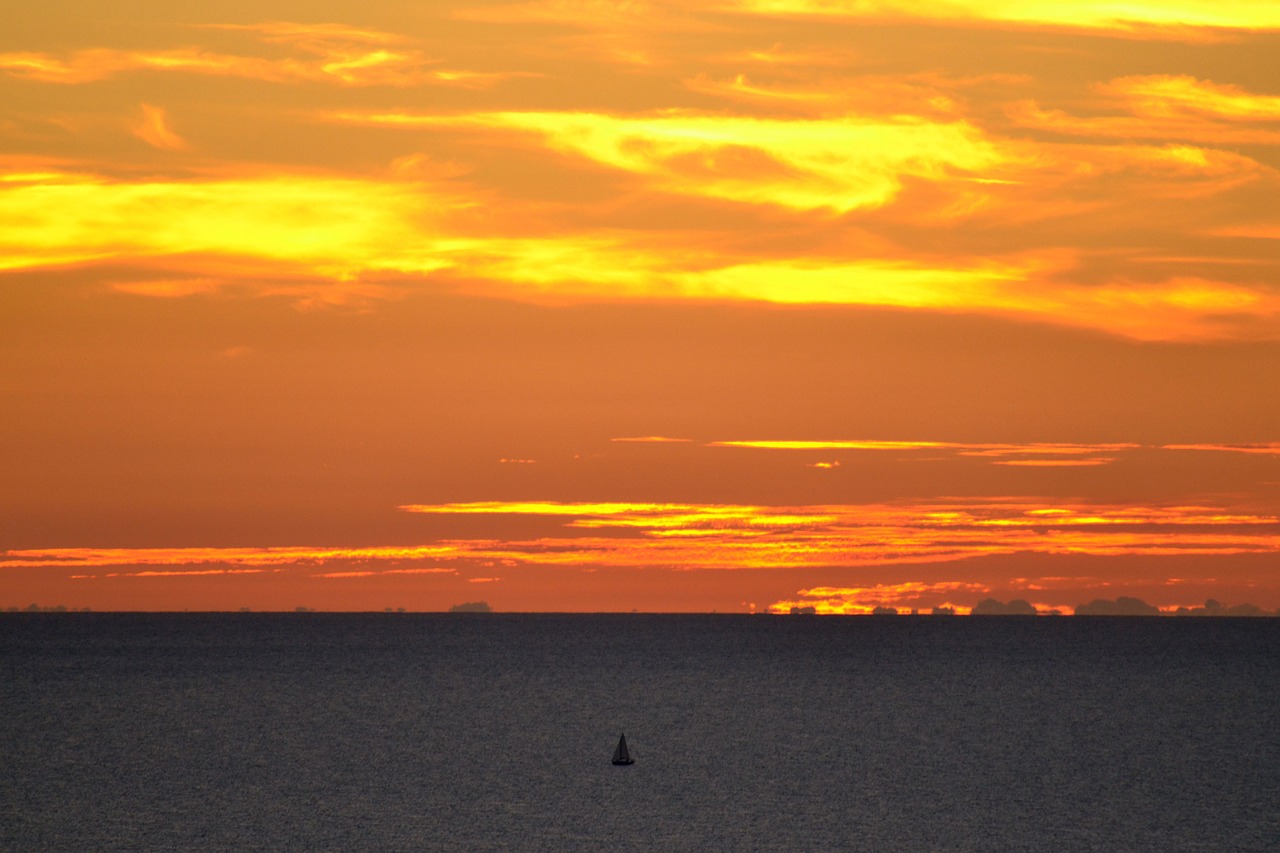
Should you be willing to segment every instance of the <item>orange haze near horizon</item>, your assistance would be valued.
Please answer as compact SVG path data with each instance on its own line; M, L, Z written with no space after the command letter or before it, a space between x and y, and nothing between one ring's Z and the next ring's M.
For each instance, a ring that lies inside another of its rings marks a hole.
M983 598L1024 599L1046 613L1100 598L1136 597L1167 611L1215 600L1280 611L1280 12L1269 2L843 2L832 0L367 2L193 2L158 8L53 0L10 16L0 38L0 610L33 604L102 610L440 610L481 599L500 611L870 612L876 608L968 611Z

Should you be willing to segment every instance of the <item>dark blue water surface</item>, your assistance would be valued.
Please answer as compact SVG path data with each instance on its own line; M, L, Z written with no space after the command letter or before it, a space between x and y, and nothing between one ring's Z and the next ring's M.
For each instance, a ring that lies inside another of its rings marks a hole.
M0 615L0 849L407 850L455 849L900 850L1276 850L1280 841L1280 619L1263 619L372 614L20 614ZM609 760L623 730L637 764L616 769Z

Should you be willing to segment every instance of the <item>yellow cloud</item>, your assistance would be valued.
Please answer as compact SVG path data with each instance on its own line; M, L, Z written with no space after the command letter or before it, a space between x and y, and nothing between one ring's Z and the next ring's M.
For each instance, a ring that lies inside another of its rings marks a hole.
M942 606L947 597L955 593L987 593L991 588L979 583L957 581L933 582L908 582L893 584L878 584L866 587L818 587L800 590L797 594L801 598L776 602L768 606L768 612L785 613L801 609L821 615L869 615L877 608L916 608L928 606ZM969 608L952 606L957 613L967 613Z
M403 509L426 514L500 516L542 516L552 532L536 539L456 539L422 546L120 549L65 548L0 551L0 568L135 566L244 568L332 566L327 577L359 577L366 573L444 573L437 563L447 559L453 567L552 566L726 570L937 563L987 555L1015 553L1125 555L1280 553L1280 523L1275 516L1216 507L1087 504L1024 498L996 498L954 502L841 505L761 506L732 504L499 502L411 505ZM402 564L423 561L437 565L419 568Z
M710 78L703 73L684 81L684 85L692 91L762 107L837 117L842 115L875 116L890 118L905 116L931 117L936 120L953 121L961 114L961 105L945 90L960 85L931 75L892 76L886 75L867 75L849 78L824 77L820 80L800 84L752 81L745 73L726 80Z
M466 203L430 192L419 184L301 175L194 181L113 181L91 175L48 172L0 183L0 219L7 223L0 233L0 269L35 267L91 260L207 254L246 257L273 263L300 265L304 271L340 277L375 268L424 272L447 266L448 244L433 233L430 222Z
M963 446L944 442L916 441L841 440L840 440L737 440L711 442L709 446L786 450L829 450L833 449L850 450L910 450L944 448Z
M775 450L862 450L879 451L952 450L963 456L996 457L1027 455L1044 456L1076 456L1136 449L1142 445L1127 443L1077 444L1067 443L1030 443L1026 444L883 440L732 440L712 442L707 446Z
M1194 450L1280 456L1280 442L1265 442L1263 443L1233 444L1179 444L1165 445L1163 449L1176 450Z
M1076 0L1069 2L1054 0L724 0L723 8L764 15L842 17L915 18L933 21L971 21L1079 28L1132 35L1177 36L1182 28L1216 28L1270 30L1280 29L1280 8L1273 3L1256 0Z
M851 117L809 120L795 120L679 113L639 116L576 112L499 112L449 116L399 113L337 114L336 120L392 126L476 127L538 134L549 147L648 179L657 188L667 192L805 210L826 209L836 213L880 207L893 201L907 178L944 181L983 174L1005 163L1009 157L977 128L963 121L936 122L914 117L871 119Z
M195 181L113 181L89 175L46 171L9 174L0 184L0 269L21 269L82 262L161 260L170 269L196 258L202 275L117 286L134 294L180 295L208 288L189 282L240 278L254 270L311 278L313 283L294 285L308 298L383 297L384 289L352 280L364 273L447 273L453 284L518 299L739 301L891 307L992 314L1094 328L1141 339L1206 339L1234 334L1231 317L1251 317L1271 329L1280 315L1280 295L1266 288L1184 277L1155 283L1049 284L1044 280L1069 268L1062 257L1045 256L932 264L910 261L837 259L734 261L714 258L625 234L567 234L542 238L472 237L451 233L461 212L475 203L419 182L294 175ZM316 278L344 282L341 292L327 297L316 292ZM288 295L291 286L274 284L266 290Z
M835 304L925 309L941 311L983 313L1098 329L1136 339L1209 339L1234 335L1233 318L1252 317L1265 321L1272 335L1280 335L1280 294L1262 285L1252 286L1188 277L1150 283L1115 281L1097 285L1044 282L1042 272L1051 269L1054 259L1027 259L1021 266L992 264L933 268L893 262L764 262L670 275L687 297L776 302L784 304Z
M987 458L991 464L1022 467L1093 467L1110 464L1116 461L1115 456L1102 456L1097 454L1137 449L1140 445L1126 443L1092 444L1041 443L1019 444L966 443L917 441L835 440L739 440L712 442L707 446L775 450L837 450L912 451L921 450L954 452L957 456ZM838 466L840 462L816 462L811 467L829 468Z
M1098 87L1103 93L1113 95L1128 101L1135 112L1148 116L1174 116L1187 113L1194 113L1235 120L1258 121L1280 121L1280 96L1251 93L1233 85L1221 85L1186 75L1149 75L1118 78Z
M993 464L1006 466L1021 467L1093 467L1111 464L1117 460L1111 457L1095 457L1082 459L1032 459L996 460Z
M267 569L203 569L199 570L181 570L167 571L147 570L136 572L107 574L106 577L179 577L236 574L256 574L265 573Z
M964 23L968 22L1097 30L1103 34L1196 39L1195 28L1280 30L1280 11L1264 0L1079 0L1070 3L1053 0L710 0L692 3L667 0L612 2L605 0L535 0L529 2L463 10L454 14L458 17L495 23L552 23L597 30L629 27L640 30L708 28L708 23L693 16L712 12L784 17L863 18Z

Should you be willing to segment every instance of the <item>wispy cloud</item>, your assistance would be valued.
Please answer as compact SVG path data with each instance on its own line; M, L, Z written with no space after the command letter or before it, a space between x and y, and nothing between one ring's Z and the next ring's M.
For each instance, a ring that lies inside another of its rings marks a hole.
M731 447L776 450L827 450L831 449L850 450L909 450L968 447L973 445L958 445L953 443L928 441L866 440L731 440L710 442L709 447Z
M1114 457L1093 457L1082 459L1031 459L997 460L992 463L998 465L1021 467L1060 467L1064 468L1081 467L1094 467L1108 465L1116 461Z
M429 84L476 86L529 74L523 71L487 72L439 67L439 61L426 56L409 38L396 34L335 24L270 22L256 25L209 24L203 28L243 32L259 41L293 50L294 56L235 54L190 47L144 50L93 48L80 50L61 57L44 52L0 52L0 71L23 78L48 83L73 85L93 82L135 72L178 73L244 78L275 83L327 83L345 86L377 86L408 87Z
M710 442L710 447L792 451L884 451L909 452L922 451L941 452L961 457L983 457L995 465L1034 467L1093 467L1111 464L1117 460L1112 454L1139 449L1141 445L1130 443L1075 444L1071 443L1030 443L1026 444L875 440L730 440ZM815 467L831 467L838 463L818 462Z
M381 576L410 575L429 575L442 574L455 575L457 571L451 568L432 567L428 568L403 568L336 571L312 574L311 577L326 579L357 579Z
M133 127L133 132L137 137L153 147L164 150L182 150L188 147L187 142L169 127L167 115L163 108L143 103L141 107L142 113L142 121Z
M1280 131L1208 119L1199 115L1178 113L1074 116L1061 109L1045 109L1033 100L1023 100L1010 105L1008 114L1015 124L1026 128L1101 139L1164 140L1204 143L1218 146L1248 144L1271 145L1280 144ZM1210 153L1196 155L1203 166ZM1197 149L1183 148L1188 155Z
M567 534L509 544L487 555L531 563L660 566L694 569L862 565L949 561L984 555L1025 552L1059 554L1192 554L1268 553L1280 549L1280 524L1274 516L1202 506L1118 506L1018 499L993 499L959 503L886 504L779 507L711 504L492 502L405 506L408 512L445 515L538 516L556 520ZM624 531L641 531L639 541Z
M1182 114L1203 115L1238 121L1259 121L1280 122L1280 96L1254 93L1237 86L1219 84L1187 75L1138 75L1117 78L1098 87L1099 91L1127 102L1135 113L1151 117L1174 116Z
M217 568L215 569L180 570L148 570L133 572L107 573L102 577L113 578L117 577L136 578L158 578L225 575L259 574L267 572L267 569L237 569Z
M913 117L877 120L849 117L836 119L784 120L738 116L673 113L639 117L585 112L511 112L450 115L345 112L331 116L336 121L395 127L469 127L539 135L551 148L639 176L665 191L804 210L825 209L838 213L887 205L900 193L903 181L912 178L943 182L969 175L981 175L1006 160L998 145L965 121L935 122Z
M1184 450L1207 451L1280 456L1280 442L1266 442L1262 443L1224 444L1176 444L1164 445L1164 449L1171 450Z
M100 578L158 577L250 571L302 571L321 580L346 580L396 575L429 575L492 578L494 566L510 569L571 568L592 571L649 569L669 571L836 570L949 563L981 557L1016 554L1118 556L1218 556L1280 553L1280 520L1273 515L1222 506L1093 504L1053 499L996 498L871 504L776 506L725 504L618 502L482 502L412 505L402 508L416 514L481 518L495 532L486 538L450 539L425 545L351 548L75 548L19 549L0 552L0 570L62 569L81 574L96 568L118 569ZM919 589L876 590L880 604ZM518 538L501 534L511 517L523 518ZM847 613L872 604L862 593L846 601ZM967 590L988 583L974 578Z
M154 565L175 566L213 564L254 567L324 564L331 561L400 561L445 558L458 555L457 549L446 544L415 546L384 546L349 548L292 546L266 547L98 548L23 549L0 551L0 568L17 568L41 566L67 566L76 567ZM226 571L218 568L210 573Z
M1064 3L1051 0L902 0L724 0L724 8L768 16L809 16L843 18L914 19L940 23L978 22L1087 29L1098 33L1135 37L1198 39L1197 28L1280 31L1280 11L1269 4L1248 0L1136 0L1132 2L1098 0Z

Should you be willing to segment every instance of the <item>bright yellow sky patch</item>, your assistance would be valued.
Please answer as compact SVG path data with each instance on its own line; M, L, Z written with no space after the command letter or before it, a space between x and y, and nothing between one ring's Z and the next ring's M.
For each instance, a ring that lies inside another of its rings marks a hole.
M292 175L216 180L122 182L84 174L48 173L33 179L12 181L0 190L0 217L10 223L0 235L0 268L24 268L100 259L210 254L252 258L299 265L304 269L339 277L366 269L384 268L429 270L449 265L440 259L439 237L419 230L459 201L430 195L428 189L414 185L331 177Z

